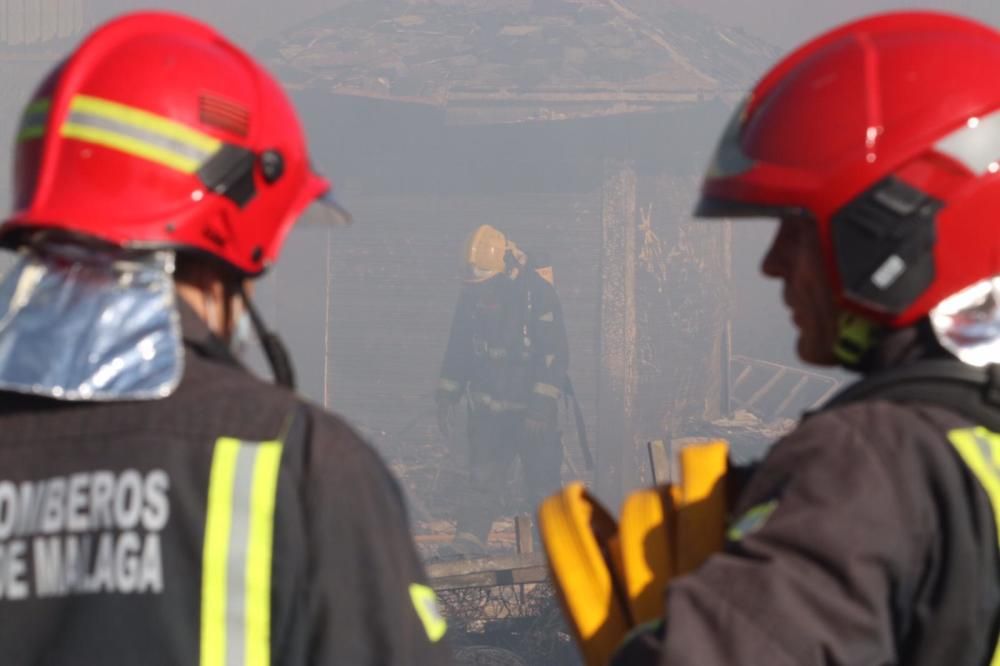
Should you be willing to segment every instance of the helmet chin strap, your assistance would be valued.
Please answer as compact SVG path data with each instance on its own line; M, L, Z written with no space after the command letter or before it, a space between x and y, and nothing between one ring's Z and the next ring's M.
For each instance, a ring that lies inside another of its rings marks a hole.
M882 331L881 327L863 316L849 312L842 312L838 319L838 337L834 349L834 354L838 361L848 370L860 370L867 354L879 341Z
M295 382L294 371L289 355L285 346L277 335L268 330L256 308L241 284L239 291L243 303L246 308L265 355L271 368L275 383L293 390L295 389Z

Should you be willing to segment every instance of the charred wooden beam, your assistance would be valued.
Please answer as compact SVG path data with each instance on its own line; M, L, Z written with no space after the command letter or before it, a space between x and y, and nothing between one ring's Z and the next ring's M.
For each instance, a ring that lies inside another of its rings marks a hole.
M658 485L667 484L672 481L672 468L669 454L666 443L662 440L655 440L648 443L648 449L651 474L654 484Z
M443 590L538 583L545 582L549 576L544 553L528 553L519 555L511 555L431 563L425 566L433 588Z
M635 404L638 383L636 361L637 324L636 317L636 211L637 176L633 166L627 162L608 160L605 166L602 218L603 238L602 244L598 406L596 481L598 493L608 502L618 504L638 465L633 439Z
M541 566L510 570L491 571L444 578L432 579L431 584L434 589L440 591L463 589L536 584L547 582L548 578L548 568Z

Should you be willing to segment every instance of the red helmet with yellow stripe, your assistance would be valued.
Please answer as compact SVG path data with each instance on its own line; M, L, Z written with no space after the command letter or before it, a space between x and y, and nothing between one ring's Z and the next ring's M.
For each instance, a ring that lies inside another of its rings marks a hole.
M261 272L277 255L290 226L310 203L328 193L331 185L311 169L300 121L281 86L254 60L208 26L181 16L163 13L135 13L110 22L97 30L46 79L26 108L17 138L14 212L0 228L0 242L15 245L26 230L55 229L103 240L122 247L191 249L208 252L250 276Z

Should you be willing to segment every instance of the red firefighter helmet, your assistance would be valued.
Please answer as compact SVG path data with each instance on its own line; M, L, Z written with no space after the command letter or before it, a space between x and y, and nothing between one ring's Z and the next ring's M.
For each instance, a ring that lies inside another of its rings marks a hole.
M856 21L811 41L784 59L758 83L723 135L705 180L696 214L703 217L808 215L818 226L829 275L841 305L889 327L907 326L924 316L943 299L984 278L1000 274L1000 73L1000 32L968 20L940 13L890 13Z
M75 52L49 75L26 108L17 138L14 212L0 228L0 242L15 245L26 230L54 229L103 240L123 247L196 249L211 254L247 274L258 274L275 259L292 224L309 204L329 192L330 184L312 171L300 122L283 89L261 66L210 27L179 15L164 13L134 13L109 22L90 35Z

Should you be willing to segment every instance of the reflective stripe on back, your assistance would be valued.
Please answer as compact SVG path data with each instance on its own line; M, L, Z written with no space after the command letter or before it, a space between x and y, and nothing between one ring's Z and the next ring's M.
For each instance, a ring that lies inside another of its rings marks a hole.
M220 438L216 443L212 461L205 529L202 574L200 666L266 666L270 664L271 584L274 514L279 469L283 445L280 441L246 442L230 438Z

